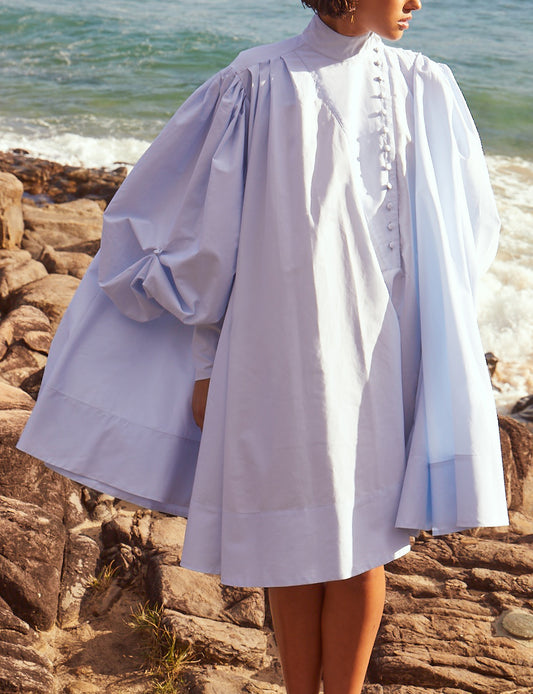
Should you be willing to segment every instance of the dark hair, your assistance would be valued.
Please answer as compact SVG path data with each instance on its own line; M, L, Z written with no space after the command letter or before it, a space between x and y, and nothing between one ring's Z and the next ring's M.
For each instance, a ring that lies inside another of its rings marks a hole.
M356 0L301 0L303 5L312 8L315 12L329 16L338 17L348 14L354 11L356 7Z

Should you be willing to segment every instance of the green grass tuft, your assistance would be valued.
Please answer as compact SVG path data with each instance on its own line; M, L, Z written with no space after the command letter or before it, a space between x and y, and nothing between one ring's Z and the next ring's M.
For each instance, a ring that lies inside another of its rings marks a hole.
M103 566L96 576L89 579L87 583L88 588L99 593L104 592L109 587L117 572L117 567L112 564L108 564Z
M154 679L153 690L154 694L178 694L184 691L182 673L184 667L195 662L192 658L192 652L190 647L183 648L178 643L176 637L167 626L163 624L163 607L159 606L154 607L144 604L133 610L128 625L145 636L146 646L146 657L147 671Z

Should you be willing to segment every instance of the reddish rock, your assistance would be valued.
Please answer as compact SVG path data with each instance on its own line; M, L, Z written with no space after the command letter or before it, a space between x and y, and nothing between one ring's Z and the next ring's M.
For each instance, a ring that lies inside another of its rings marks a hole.
M61 165L57 163L31 157L23 154L9 153L0 153L0 170L12 173L22 182L26 193L59 203L65 202L79 198L87 198L109 202L124 179L127 173L126 167L119 166L111 172L105 169L89 169L78 167Z

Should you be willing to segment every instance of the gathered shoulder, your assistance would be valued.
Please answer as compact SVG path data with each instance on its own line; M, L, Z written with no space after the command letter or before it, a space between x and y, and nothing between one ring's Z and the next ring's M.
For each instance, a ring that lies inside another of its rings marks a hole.
M229 67L238 73L265 62L274 60L290 53L300 46L303 40L300 35L277 42L258 46L242 51L234 60Z
M438 83L444 88L448 87L451 84L455 85L455 79L451 70L447 64L438 62L419 52L414 51L393 46L385 46L384 49L389 64L400 69L411 89L415 78L420 78L424 81Z

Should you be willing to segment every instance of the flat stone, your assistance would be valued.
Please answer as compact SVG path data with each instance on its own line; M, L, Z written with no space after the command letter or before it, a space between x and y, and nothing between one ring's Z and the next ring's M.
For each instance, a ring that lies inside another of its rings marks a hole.
M507 632L516 637L524 639L533 639L533 613L513 611L504 616L502 620L502 626Z
M187 682L189 694L285 694L285 688L275 683L266 682L256 678L252 678L250 672L240 668L236 669L222 666L210 666L203 668L187 667Z
M183 546L186 528L186 519L178 517L154 517L150 525L149 535L147 543L148 547L156 549L160 552L168 552L176 556L180 561Z
M55 247L62 247L85 241L100 239L102 227L103 212L99 204L92 200L80 199L75 201L59 204L52 204L39 207L23 203L23 212L25 225L28 230L35 232L43 246L48 245Z
M204 662L211 663L238 664L253 668L258 668L262 666L266 655L267 639L266 633L258 629L246 628L199 617L186 615L170 610L164 610L163 624L169 628L183 647L190 646L196 653L200 653Z
M166 565L164 556L156 556L150 562L146 577L147 589L150 599L172 610L200 617L237 624L242 626L260 628L264 625L265 615L264 593L262 589L244 588L234 588L221 585L219 577L195 572L176 565Z

